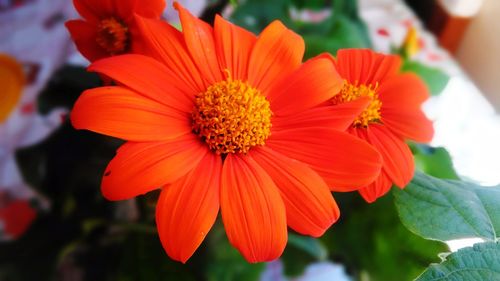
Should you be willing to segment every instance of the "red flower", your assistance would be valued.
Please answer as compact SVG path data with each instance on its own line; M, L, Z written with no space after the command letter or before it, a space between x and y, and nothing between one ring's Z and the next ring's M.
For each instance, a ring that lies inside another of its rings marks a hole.
M85 20L71 20L65 23L80 53L90 61L94 61L98 59L120 54L129 53L137 48L141 39L136 27L134 19L134 14L149 18L159 19L165 7L165 0L150 0L146 1L134 0L74 0L74 7Z
M101 60L91 65L90 69L110 77L121 86L95 88L82 94L72 110L71 119L75 128L86 129L127 140L107 167L102 183L102 191L105 197L112 200L128 199L162 187L156 214L158 231L163 246L171 258L184 262L194 253L212 226L220 210L229 241L251 262L274 260L281 255L287 240L287 226L304 235L319 236L339 218L339 210L329 191L328 185L347 187L361 186L372 182L380 172L381 158L371 146L343 131L368 103L364 101L327 108L318 106L332 98L343 85L330 59L319 57L301 64L305 48L303 39L276 20L257 36L216 16L214 28L193 16L177 4L183 33L166 23L138 17L137 22L153 58L140 55L124 55Z
M412 178L414 173L414 164L413 155L404 140L408 139L420 142L429 142L433 135L432 123L427 118L421 109L421 105L429 96L426 86L419 77L411 73L399 73L401 62L400 57L393 55L385 55L366 50L347 49L338 51L335 63L337 71L345 81L344 85L340 93L331 100L336 105L364 97L370 99L370 104L355 120L351 125L348 132L372 144L379 152L384 160L382 170L376 181L360 189L360 193L366 201L372 202L389 191L393 183L400 188L404 188Z

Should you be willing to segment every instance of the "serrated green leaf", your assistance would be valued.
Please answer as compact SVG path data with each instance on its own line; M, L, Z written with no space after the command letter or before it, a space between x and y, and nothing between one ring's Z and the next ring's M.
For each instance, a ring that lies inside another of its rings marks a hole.
M450 77L446 74L437 68L429 67L420 63L413 61L406 60L402 67L402 72L412 72L416 74L422 78L427 85L432 96L433 95L439 95L443 90L447 84Z
M465 248L458 251L447 256L445 260L440 264L436 264L432 265L415 280L418 281L447 281L490 280L500 280L500 243L488 242L484 243L476 244L472 247Z
M404 190L394 190L396 208L404 225L414 233L428 239L444 241L463 238L477 237L494 241L500 234L500 209L499 205L500 199L500 187L483 187L470 183L460 181L439 179L417 172L411 183Z

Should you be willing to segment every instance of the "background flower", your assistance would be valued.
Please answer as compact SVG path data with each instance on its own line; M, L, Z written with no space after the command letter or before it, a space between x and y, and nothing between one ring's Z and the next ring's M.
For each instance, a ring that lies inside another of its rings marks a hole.
M338 51L335 61L337 71L345 81L344 87L332 101L333 106L363 97L369 97L370 103L366 109L357 117L348 130L348 132L366 141L375 147L382 156L383 160L382 170L378 178L372 183L358 190L366 201L372 202L389 191L393 183L403 189L413 177L415 167L412 153L404 140L408 139L420 142L428 142L432 139L433 133L432 124L422 111L421 105L429 96L426 86L415 74L399 72L401 63L400 58L394 55L383 55L370 50L348 49Z

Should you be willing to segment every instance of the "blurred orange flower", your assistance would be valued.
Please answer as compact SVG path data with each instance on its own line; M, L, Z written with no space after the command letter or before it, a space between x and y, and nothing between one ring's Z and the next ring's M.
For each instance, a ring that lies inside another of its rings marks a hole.
M149 18L159 19L165 7L165 0L149 0L145 2L137 0L74 0L74 7L85 20L71 20L66 22L66 26L71 34L77 48L83 56L90 61L94 61L98 59L120 54L128 53L135 49L140 40L140 36L137 31L134 20L134 14Z
M382 170L376 181L360 189L360 193L367 202L373 202L388 192L393 183L403 189L412 178L414 173L414 164L413 155L404 140L408 139L420 142L428 142L432 139L433 133L432 123L427 118L421 109L421 105L429 96L427 88L423 81L413 73L399 73L401 62L400 57L393 55L383 55L370 50L354 49L338 50L335 62L337 71L345 81L344 85L339 94L332 99L334 107L359 98L369 98L370 103L367 107L354 121L349 128L348 132L368 142L378 150L384 160Z
M22 65L18 62L12 57L5 54L0 54L0 85L2 85L2 92L0 95L0 124L7 119L12 111L14 109L22 95L24 85L26 81Z
M380 171L381 159L378 153L366 142L342 132L367 105L367 100L334 107L317 107L333 97L342 88L342 83L330 59L316 58L301 64L305 46L302 38L277 21L270 24L259 37L216 16L214 28L189 14L184 8L177 4L183 32L161 21L137 17L137 22L153 58L140 55L124 55L101 60L91 65L89 70L99 72L115 80L120 86L95 88L84 92L74 106L71 118L75 129L86 129L127 140L107 167L102 183L102 192L109 200L120 200L134 197L161 187L156 216L160 239L169 257L179 261L186 262L204 239L214 222L220 209L228 238L249 262L270 261L280 256L287 242L287 225L303 235L320 236L339 216L339 210L329 191L328 185L349 187L366 185L374 180Z

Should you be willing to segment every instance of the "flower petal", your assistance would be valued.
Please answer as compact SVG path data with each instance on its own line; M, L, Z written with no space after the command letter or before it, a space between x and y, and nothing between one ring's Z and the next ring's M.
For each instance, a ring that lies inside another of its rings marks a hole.
M142 35L142 43L145 47L144 53L160 61L174 73L176 74L178 78L189 86L192 91L196 93L205 91L207 87L198 69L194 63L186 47L182 33L167 23L162 21L147 19L136 15L135 19L139 30Z
M411 180L413 176L415 167L412 153L408 146L404 141L393 134L392 132L382 125L372 124L368 128L364 134L366 134L365 139L377 149L383 158L383 169L392 181L401 188L406 186Z
M77 129L85 129L115 137L131 141L157 141L173 139L191 132L190 119L188 114L183 114L159 103L146 98L132 91L122 87L101 87L85 91L76 102L71 113L71 119L73 126Z
M385 125L392 131L396 134L404 138L410 139L419 142L425 143L431 141L434 134L434 130L431 121L427 118L423 112L416 112L412 114L408 114L402 113L399 114L390 112L392 113L385 113L382 120Z
M251 156L272 178L279 190L285 204L287 219L287 225L299 233L316 237L320 236L340 217L340 212L334 200L326 183L318 174L305 164L291 159L266 147L263 147L253 150Z
M219 201L220 179L222 167L222 162L221 157L212 153L207 153L196 168L187 175L170 185L165 187L161 193L157 204L156 215L156 220L158 231L162 245L169 256L173 259L185 263L192 255L202 242L216 220L219 208Z
M212 27L208 24L197 18L192 15L177 2L174 2L174 7L178 10L183 32L186 45L193 59L203 76L208 81L209 85L222 80L223 77L218 63Z
M334 106L326 103L325 105L317 107L295 114L281 117L277 116L273 117L272 123L273 127L273 131L285 130L289 129L309 127L321 127L335 129L341 131L345 131L352 123L355 118L367 107L372 100L368 97L362 97L353 101L340 104Z
M259 89L262 93L266 94L274 82L278 81L282 78L291 73L300 66L305 48L304 41L299 35L288 29L279 21L274 21L265 28L259 36L251 54L248 72L248 80L253 86Z
M343 81L338 74L330 60L323 58L318 58L310 60L303 64L294 72L280 82L275 83L271 89L267 97L270 102L273 112L277 116L284 116L289 115L306 110L330 99L339 92L343 85Z
M73 0L74 7L81 16L88 21L93 23L97 23L108 15L112 12L112 0Z
M93 25L82 20L71 20L64 23L70 33L73 40L79 52L86 58L90 61L94 61L101 58L109 56L107 52L103 49L96 43L97 31L97 27Z
M147 4L137 0L74 0L74 5L79 14L88 21L95 23L103 19L113 17L120 19L122 21L127 21L132 19L134 13L144 17L159 19L165 7L165 0L148 0Z
M381 83L378 91L379 97L383 105L382 109L387 111L408 110L420 110L422 103L428 99L430 95L426 85L418 76L412 73L406 73L404 74L394 76L388 79L382 84Z
M95 71L105 75L144 96L165 105L182 111L191 113L193 106L193 102L195 93L190 91L182 81L179 81L171 71L162 64L151 58L143 55L129 54L102 59L92 64L88 69L90 71Z
M381 86L379 92L380 99L383 105L381 109L382 122L394 132L402 137L410 139L419 142L429 142L432 138L434 134L432 123L425 115L421 108L422 104L429 96L427 88L423 81L414 74L402 74L387 80Z
M269 147L293 159L306 163L323 177L332 191L337 191L341 192L357 190L361 187L373 182L380 172L382 160L378 152L366 142L346 133L331 129L321 128L299 128L274 132L266 142Z
M205 145L204 146L194 134L189 134L172 141L164 142L153 142L139 143L129 142L123 145L117 152L117 154L108 165L102 180L101 189L104 197L110 200L122 200L132 198L136 196L141 195L175 181L195 168L203 157L208 151Z
M252 159L248 156L229 154L225 160L222 173L221 190L221 208L222 216L227 235L231 244L239 250L246 260L252 263L274 260L280 256L284 249L287 239L286 217L284 204L276 186L267 173Z
M375 181L367 186L360 189L359 190L360 195L364 198L366 202L371 203L375 202L376 200L384 195L388 192L389 192L392 186L392 182L383 170L380 174Z
M356 83L368 85L374 85L377 83L381 84L386 79L394 75L399 71L401 64L401 60L398 56L381 54L368 49L343 49L338 51L336 59L337 63L337 69L340 75L351 83Z
M215 19L214 32L216 49L221 68L229 70L232 77L236 80L241 80L246 81L248 77L248 68L250 55L253 47L256 41L256 36L250 32L229 22L217 15Z
M135 2L135 5L131 11L136 14L147 18L159 19L163 13L164 10L166 5L165 0L148 0L146 5L143 1L139 1L135 0L130 2ZM120 4L116 6L118 6L118 8L123 5L121 3L125 2L127 1L120 0Z

